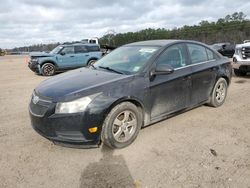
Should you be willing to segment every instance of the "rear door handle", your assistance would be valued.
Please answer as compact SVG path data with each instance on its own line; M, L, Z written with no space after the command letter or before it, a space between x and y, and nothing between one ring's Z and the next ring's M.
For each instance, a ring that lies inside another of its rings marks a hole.
M89 56L87 53L85 56Z

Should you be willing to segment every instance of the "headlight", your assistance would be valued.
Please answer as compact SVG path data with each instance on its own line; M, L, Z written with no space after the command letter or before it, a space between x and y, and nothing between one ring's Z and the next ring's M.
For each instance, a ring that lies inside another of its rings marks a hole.
M38 62L38 59L36 58L31 59L32 62Z
M65 102L60 102L56 104L56 106L55 113L57 114L74 113L83 112L93 99L93 98L97 96L97 94L93 94L95 95L88 96L74 100L75 101Z

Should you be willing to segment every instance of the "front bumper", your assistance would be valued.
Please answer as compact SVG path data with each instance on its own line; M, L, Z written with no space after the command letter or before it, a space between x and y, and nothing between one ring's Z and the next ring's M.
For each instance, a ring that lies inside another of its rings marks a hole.
M56 104L52 103L46 107L47 109L39 111L35 109L34 104L31 99L29 107L29 112L33 129L42 136L52 141L57 144L69 147L86 148L92 147L96 147L100 144L101 120L98 118L94 117L86 112L85 113L67 114L64 115L54 114ZM99 127L96 133L91 133L87 130L92 127ZM35 104L39 106L43 104ZM43 111L45 113L38 114Z
M28 66L33 72L37 73L40 73L40 66L38 62L30 61L28 62Z
M235 69L250 70L250 60L248 61L240 61L234 62L232 65L234 70Z

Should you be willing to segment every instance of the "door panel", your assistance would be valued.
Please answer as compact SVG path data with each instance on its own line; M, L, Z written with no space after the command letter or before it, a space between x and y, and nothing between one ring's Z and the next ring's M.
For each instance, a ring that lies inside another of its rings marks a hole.
M216 66L213 66L214 62L205 62L207 63L192 66L192 73L193 71L192 78L192 95L191 100L193 105L197 104L204 101L208 100L211 93L216 80L217 70Z
M86 66L88 58L89 58L89 54L87 48L85 46L81 45L77 46L75 46L75 51L76 61L75 66L77 67L81 67Z
M151 118L156 118L159 116L171 113L185 108L189 106L190 98L191 75L191 69L192 68L188 67L187 68L183 68L175 71L171 74L167 75L157 75L154 80L150 83L150 91L151 111Z
M74 51L74 47L72 46L67 46L62 49L60 53L64 53L64 55L58 54L58 59L60 68L67 69L73 67L71 66L75 66L76 61L76 57Z
M151 102L151 119L157 118L164 115L186 108L189 104L190 98L191 76L192 71L191 68L187 66L187 55L185 46L182 44L176 44L167 48L159 57L155 62L155 66L159 65L166 64L174 68L174 72L166 75L155 75L151 80L149 84L150 97L149 101Z
M192 83L191 104L195 105L205 101L208 100L214 86L216 78L217 69L215 55L212 51L205 47L201 45L197 44L187 44L187 47L192 65Z

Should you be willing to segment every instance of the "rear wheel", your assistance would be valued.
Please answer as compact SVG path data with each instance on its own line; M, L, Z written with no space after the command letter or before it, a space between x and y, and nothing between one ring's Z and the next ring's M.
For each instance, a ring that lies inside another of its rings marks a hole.
M51 63L46 63L42 65L41 71L43 76L51 76L55 74L55 66Z
M131 144L136 138L142 125L142 114L135 105L129 102L123 102L112 109L106 118L103 124L102 133L102 140L104 144L112 148L122 148L127 146Z
M221 106L224 102L226 98L227 94L228 85L226 80L223 78L219 78L214 87L213 91L210 98L210 102L208 103L210 106L217 107Z

